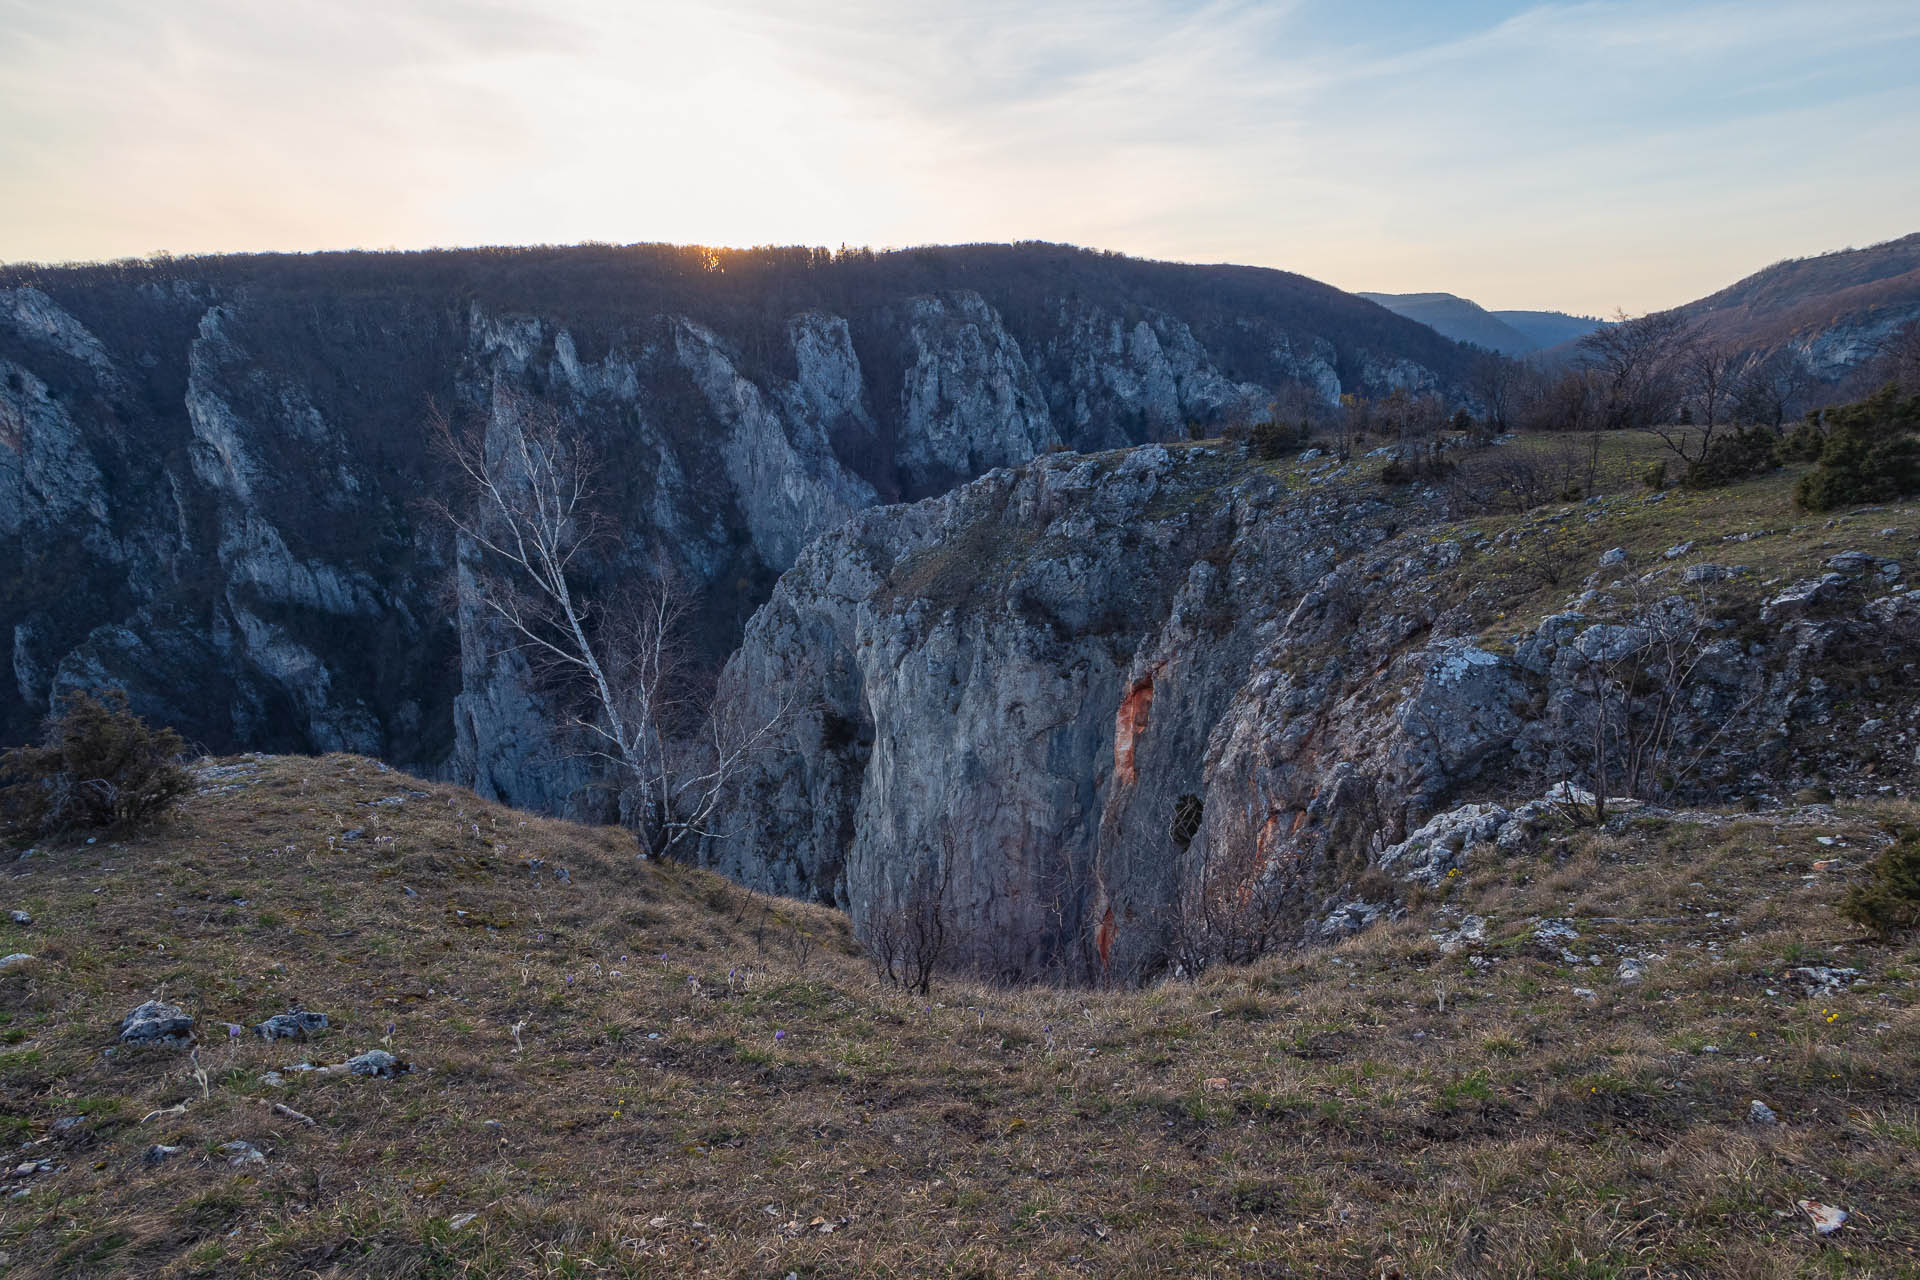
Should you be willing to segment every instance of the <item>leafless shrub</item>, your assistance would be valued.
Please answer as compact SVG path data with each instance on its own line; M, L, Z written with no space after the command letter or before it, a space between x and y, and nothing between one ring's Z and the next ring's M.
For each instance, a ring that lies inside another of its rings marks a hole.
M1266 855L1255 848L1233 857L1210 859L1204 839L1204 811L1199 796L1185 796L1177 803L1169 843L1185 855L1180 889L1172 908L1167 935L1168 955L1179 972L1192 977L1217 964L1248 963L1277 946L1294 917L1297 895L1280 881Z
M1718 716L1712 730L1688 749L1681 748L1682 723L1709 648L1711 617L1705 596L1690 600L1675 593L1656 598L1650 586L1637 582L1630 590L1628 606L1618 621L1594 626L1574 642L1573 698L1562 705L1554 728L1562 754L1575 764L1593 797L1591 803L1575 799L1571 785L1561 789L1568 816L1597 824L1606 821L1608 795L1617 793L1645 800L1659 799L1680 789L1727 731L1755 701L1756 693Z
M953 930L946 898L951 885L951 857L931 857L917 870L901 898L890 906L876 901L868 907L862 928L868 957L877 981L925 996L930 992L933 978L946 961Z
M1465 513L1520 513L1549 503L1572 501L1583 493L1583 474L1587 466L1586 452L1575 440L1565 437L1538 444L1533 442L1474 451L1467 455L1449 478L1448 485L1457 509Z
M788 932L789 949L797 972L804 976L807 972L817 945L817 935L802 924L795 924Z
M1734 375L1731 412L1736 422L1779 429L1798 406L1802 396L1813 384L1811 372L1800 353L1790 348L1765 353L1751 353L1741 361Z
M1702 341L1695 323L1678 309L1627 319L1623 314L1616 323L1600 327L1579 340L1580 359L1599 391L1602 425L1609 428L1640 427L1671 421L1687 390L1687 366Z

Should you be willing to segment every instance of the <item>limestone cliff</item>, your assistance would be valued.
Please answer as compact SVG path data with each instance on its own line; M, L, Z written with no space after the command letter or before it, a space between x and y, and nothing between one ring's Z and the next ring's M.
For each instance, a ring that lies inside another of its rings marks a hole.
M1043 458L919 504L869 511L812 544L753 620L725 676L730 689L761 703L802 688L806 707L782 748L761 757L707 859L747 883L839 904L866 934L937 896L958 938L953 960L992 977L1131 981L1170 965L1296 939L1364 879L1376 855L1463 798L1538 796L1549 783L1591 776L1592 672L1625 680L1607 750L1624 758L1656 713L1672 726L1640 791L1680 801L1791 788L1828 775L1891 780L1910 770L1920 732L1913 683L1916 603L1903 592L1901 554L1838 556L1824 574L1787 590L1686 547L1637 569L1613 559L1554 607L1508 615L1512 601L1537 599L1537 581L1516 577L1542 546L1663 511L1661 493L1485 521L1462 520L1449 490L1380 485L1377 463L1257 464L1230 448L1189 445ZM1663 670L1677 696L1660 702Z
M749 615L813 537L881 501L925 496L1057 448L1102 448L1186 437L1189 424L1257 416L1283 385L1300 381L1321 395L1399 384L1413 367L1440 385L1458 380L1465 355L1413 325L1383 331L1365 303L1285 273L1166 266L1046 246L991 246L900 254L719 254L642 246L492 253L229 258L0 272L0 560L0 632L11 648L0 690L0 740L22 740L65 688L123 685L137 707L212 749L357 750L448 775L513 803L563 810L578 802L585 775L545 740L548 715L522 664L484 626L456 548L418 501L448 483L421 427L431 404L462 420L488 420L504 393L540 398L587 428L606 464L603 502L622 538L588 573L613 584L665 561L701 594L699 650L717 666Z

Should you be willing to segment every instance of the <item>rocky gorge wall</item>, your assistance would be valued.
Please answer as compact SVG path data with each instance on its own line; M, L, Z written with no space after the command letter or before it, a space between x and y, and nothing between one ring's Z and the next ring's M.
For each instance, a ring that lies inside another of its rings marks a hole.
M840 905L865 937L938 903L956 938L950 960L998 980L1125 981L1324 929L1326 917L1369 919L1387 904L1354 899L1383 862L1394 875L1445 873L1483 818L1447 816L1464 799L1538 797L1549 785L1592 775L1590 672L1645 656L1628 685L1638 725L1656 711L1672 720L1659 776L1644 787L1674 800L1775 794L1837 776L1882 786L1911 773L1920 736L1920 602L1904 592L1913 528L1886 553L1842 552L1802 581L1769 580L1690 542L1644 566L1609 553L1557 605L1506 612L1537 587L1523 574L1561 534L1647 518L1669 495L1621 496L1500 521L1461 521L1445 488L1381 486L1375 463L1258 464L1228 448L1150 445L1092 457L1048 456L918 504L867 511L809 546L753 620L724 680L767 713L774 690L802 689L804 710L782 747L761 757L706 856L710 865L754 886ZM1672 706L1654 701L1665 669L1675 671Z
M732 255L663 249L239 258L0 271L0 632L9 649L0 695L0 741L23 741L64 689L121 685L139 710L213 750L359 751L457 780L510 803L563 811L578 803L585 772L550 745L545 709L522 661L490 633L446 533L418 502L448 484L422 427L431 403L463 422L489 417L509 395L545 402L584 427L605 461L602 500L621 537L587 572L603 585L667 564L700 595L698 650L715 665L735 644L747 618L813 537L882 501L921 497L1056 449L1102 449L1184 437L1189 423L1258 416L1280 388L1296 384L1329 399L1346 389L1449 385L1465 367L1460 349L1354 298L1284 273L1149 264L1051 247L992 247L895 255Z

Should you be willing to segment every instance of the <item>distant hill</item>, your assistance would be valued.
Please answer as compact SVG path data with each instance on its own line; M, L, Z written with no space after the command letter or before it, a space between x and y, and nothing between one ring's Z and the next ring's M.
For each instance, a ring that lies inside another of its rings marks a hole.
M1577 316L1555 311L1502 310L1489 313L1534 342L1534 350L1543 349L1578 339L1607 323L1594 317Z
M1604 322L1553 311L1490 311L1470 300L1445 292L1403 294L1363 292L1358 295L1404 317L1427 325L1448 338L1512 356L1520 356L1582 337Z
M1875 358L1887 336L1920 318L1920 232L1877 245L1779 262L1682 308L1700 320L1711 333L1738 349L1759 352L1790 349L1798 352L1815 378L1836 382Z
M1920 232L1876 245L1778 262L1679 309L1697 321L1705 332L1738 354L1760 356L1791 352L1814 382L1845 395L1859 389L1849 383L1867 377L1889 338L1907 325L1920 321ZM1572 362L1579 356L1576 333L1543 350L1538 358L1549 364Z
M1539 345L1526 334L1470 300L1448 293L1396 294L1363 292L1358 295L1404 317L1426 325L1448 338L1510 355L1524 355Z

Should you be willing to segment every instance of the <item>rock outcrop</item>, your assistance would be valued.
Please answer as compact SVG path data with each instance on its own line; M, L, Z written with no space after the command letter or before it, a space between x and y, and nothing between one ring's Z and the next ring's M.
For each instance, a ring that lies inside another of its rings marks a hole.
M1828 672L1840 654L1910 654L1912 609L1871 563L1853 565L1791 621L1762 625L1758 604L1706 608L1680 565L1661 566L1496 641L1474 605L1477 562L1498 550L1481 535L1443 536L1448 500L1438 490L1389 490L1246 461L1230 448L1149 446L1090 457L1050 456L918 504L868 511L809 546L750 624L724 683L765 713L796 690L802 711L782 747L758 759L706 860L746 883L841 905L867 936L940 904L959 939L953 960L995 978L1132 981L1168 966L1345 927L1386 909L1354 892L1367 873L1437 884L1481 841L1523 842L1557 807L1537 798L1552 780L1570 812L1592 767L1595 673L1630 691L1605 705L1610 743L1664 724L1654 746L1674 794L1729 795L1777 786L1868 750L1834 723L1866 714ZM1874 684L1895 705L1861 728L1911 742L1914 698Z

